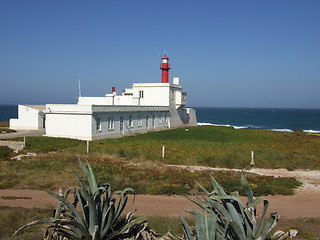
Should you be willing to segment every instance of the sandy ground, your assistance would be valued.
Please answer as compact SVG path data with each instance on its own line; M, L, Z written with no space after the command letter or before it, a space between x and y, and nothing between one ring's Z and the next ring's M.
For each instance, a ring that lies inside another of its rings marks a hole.
M304 171L300 170L294 171L288 171L284 169L261 169L253 168L247 171L263 175L279 176L284 177L294 177L304 183L303 187L297 189L295 195L291 196L264 196L270 203L268 212L278 212L282 218L296 219L299 218L311 218L320 217L320 209L318 206L320 198L320 171ZM173 217L181 215L185 216L189 215L183 210L187 209L192 210L196 210L196 205L185 198L180 196L163 196L137 195L133 204L132 197L131 197L127 204L125 211L136 212L136 215L141 215L145 216L156 215ZM58 202L45 191L36 190L17 189L4 189L0 191L0 205L3 206L33 208L55 208ZM193 171L209 170L222 171L227 169L208 168L195 166L178 166L182 168L187 168ZM16 197L21 199L3 199L6 197Z

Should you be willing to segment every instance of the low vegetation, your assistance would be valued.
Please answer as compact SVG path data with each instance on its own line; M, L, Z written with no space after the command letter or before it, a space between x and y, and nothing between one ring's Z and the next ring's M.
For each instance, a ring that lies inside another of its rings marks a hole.
M10 237L18 228L29 222L39 219L43 219L51 217L53 213L53 209L27 209L23 208L1 207L0 205L0 236L5 239ZM309 239L307 240L320 239L320 218L289 219L281 218L274 230L279 230L298 229L298 234L295 240ZM167 233L169 229L174 236L180 236L184 233L179 218L175 218L159 216L145 216L149 223L149 227L155 231L161 234ZM42 239L46 228L46 226L39 225L25 229L22 233L17 235L13 240L27 240ZM184 219L192 226L195 225L195 220L192 216Z
M105 158L100 159L94 156L89 156L90 162L97 176L99 182L107 182L118 189L123 189L126 187L131 187L139 194L153 194L151 195L163 194L167 195L196 193L193 187L197 187L194 182L196 180L204 186L207 187L211 185L210 179L207 178L209 171L203 171L189 172L191 171L170 167L166 167L151 161L137 164L130 161L119 161L115 159ZM80 170L77 163L76 157L69 155L63 155L53 154L28 158L18 161L10 161L0 162L0 188L20 187L32 189L42 189L53 190L62 187L65 189L71 184L76 184L71 169ZM256 195L282 194L286 195L293 194L294 189L301 185L298 181L292 178L277 178L250 174L247 176ZM214 172L213 175L223 186L231 191L238 191L244 195L238 183L241 177L240 173L227 171L221 172Z
M255 167L266 168L285 168L292 170L299 168L308 169L319 169L320 165L320 137L302 132L298 131L294 132L275 132L264 130L234 129L230 127L200 126L196 127L184 128L173 129L114 139L99 140L90 142L90 155L100 156L107 155L111 155L123 158L129 160L141 161L149 160L162 162L171 164L200 165L214 167L239 168L245 168L251 162L251 151L254 151L255 161ZM45 137L28 137L26 150L34 152L49 152L53 151L74 154L86 154L86 142L69 139L57 139ZM162 158L162 146L165 145L165 159Z
M127 236L132 236L135 232L136 227L141 223L146 221L142 217L133 219L131 213L127 214L126 218L119 219L126 205L129 193L134 194L134 190L130 188L125 188L124 190L112 191L110 184L98 185L90 164L87 161L87 167L79 160L80 166L86 178L81 178L77 172L73 171L80 187L70 187L64 195L59 195L52 192L47 192L60 201L53 217L32 222L18 229L13 236L26 228L41 224L50 224L45 231L45 236L49 239L59 239L63 238L70 239L84 239L88 240L115 239L123 238ZM73 202L69 202L67 198L70 192L73 192ZM114 195L120 195L115 199Z
M13 133L17 131L11 129L5 128L0 127L0 134Z
M0 146L0 161L9 160L11 156L13 156L14 151L10 148L7 146Z
M0 207L0 239L8 239L16 231L18 227L25 225L26 223L34 220L43 218L48 217L52 215L53 209L35 209L37 208L32 209L18 208L4 207ZM22 234L14 238L14 240L26 240L43 239L43 234L46 227L38 225L39 226L34 226L25 230Z
M268 219L266 218L266 214L269 204L268 200L261 198L254 198L252 190L244 174L241 175L241 186L247 197L247 202L245 206L239 197L237 192L230 193L225 191L211 174L213 188L210 192L199 184L198 185L205 195L200 198L198 197L186 197L203 210L204 215L199 209L195 212L188 211L196 217L195 227L190 227L183 217L181 217L184 233L187 240L201 239L205 240L224 239L263 239L282 240L289 237L291 238L296 236L297 232L296 230L290 230L286 232L280 231L271 234L271 231L277 223L280 216L276 213L272 213ZM263 209L259 221L257 218L257 207L260 203L263 204Z
M57 240L58 239L84 239L91 240L126 239L130 238L139 239L164 239L149 228L147 220L143 217L133 218L133 213L128 213L125 218L120 219L120 216L126 205L129 192L134 193L132 188L112 192L110 184L99 185L88 161L86 167L79 159L79 163L85 178L80 177L76 171L73 171L80 187L69 187L65 194L58 194L48 191L48 193L59 200L58 206L55 210L54 216L46 219L33 221L19 228L13 235L12 238L27 228L41 224L49 224L45 231L45 239ZM265 239L282 240L287 238L296 236L297 230L290 230L286 232L280 231L270 234L277 223L279 216L275 213L271 214L269 219L265 221L265 217L269 204L267 200L262 198L255 199L251 188L243 173L241 174L241 185L246 194L248 201L245 207L236 192L231 194L225 191L214 178L210 174L214 189L210 192L199 184L197 184L205 196L200 197L186 197L199 206L203 210L204 214L198 209L197 212L188 211L196 216L195 224L195 228L190 227L189 223L182 217L180 217L185 238L189 240L200 239L206 240L219 239ZM256 207L259 203L263 203L263 209L259 224L256 218ZM69 193L73 193L73 203L69 202L68 197ZM170 232L166 239L176 239ZM113 195L120 195L117 199Z
M194 183L195 179L204 189L213 185L208 177L208 171L192 172L172 167L166 167L161 163L209 166L214 167L243 168L247 167L251 159L251 151L255 152L255 166L264 168L285 168L292 170L298 168L319 169L320 155L320 137L297 131L292 133L257 130L237 130L225 127L202 126L198 127L182 128L143 134L116 139L109 139L90 142L90 153L86 154L86 142L77 140L42 137L26 137L26 152L37 152L37 156L23 159L19 161L0 161L0 188L21 188L55 190L61 187L65 190L71 185L77 184L71 169L80 170L75 156L81 156L86 155L90 161L92 168L97 174L97 182L107 182L116 189L133 188L136 193L151 194L197 194L202 188ZM264 177L248 174L247 178L255 196L274 194L292 194L294 189L301 185L293 178L282 178ZM13 215L22 216L19 220L24 223L34 219L44 218L52 216L52 210L18 210L1 207L0 212L0 236L8 236L16 230L8 227L9 222L15 221ZM212 172L213 176L223 187L231 192L239 191L241 195L246 195L239 185L241 175L230 171ZM283 230L305 223L315 228L299 232L301 239L314 239L320 236L316 229L320 229L319 219L310 219L306 220L286 220ZM164 233L168 230L163 222L170 222L174 233L181 234L182 230L178 226L177 219L156 217L150 217L150 226L159 232ZM40 239L45 228L35 226L24 231L23 235L19 235L14 239ZM160 156L163 144L166 148L166 155L164 159ZM194 225L195 221L187 218L188 225Z

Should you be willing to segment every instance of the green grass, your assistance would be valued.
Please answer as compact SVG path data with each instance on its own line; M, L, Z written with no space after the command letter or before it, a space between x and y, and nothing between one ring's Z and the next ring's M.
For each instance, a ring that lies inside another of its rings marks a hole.
M75 183L70 167L77 169L77 157L87 156L95 170L100 183L110 183L117 189L121 189L127 186L133 187L138 193L151 194L181 194L189 192L194 188L194 180L204 184L204 186L210 186L210 180L207 172L200 172L192 173L188 171L171 169L158 166L157 162L173 164L200 165L213 167L244 168L250 163L252 149L255 153L255 166L263 168L285 168L292 170L298 168L319 169L320 163L320 137L298 132L289 133L260 130L235 129L226 127L200 126L202 127L190 127L188 132L181 128L143 134L121 138L94 141L90 142L90 154L86 154L86 142L72 139L41 137L26 137L27 146L24 151L37 152L39 156L15 162L7 161L0 163L0 188L21 187L36 189L56 189L60 187L68 187L71 183ZM249 181L252 185L256 195L281 194L292 194L293 189L300 184L294 179L289 179L248 176ZM215 177L230 191L239 191L239 174L226 172L222 173L215 173ZM161 149L164 144L166 148L166 157L161 159ZM42 153L54 152L56 154L42 155Z
M10 148L6 146L0 146L0 161L9 160L11 156L12 158L14 151Z
M202 126L200 127L190 127L187 133L184 128L175 129L164 131L154 132L121 138L95 141L90 143L90 152L93 154L111 154L128 159L149 159L173 164L201 165L214 167L243 168L249 164L251 159L251 151L255 151L255 159L256 167L269 168L282 168L293 169L300 168L319 169L320 163L320 137L306 134L302 132L295 132L291 133L283 132L275 132L264 130L235 129L226 127ZM165 144L166 152L165 160L161 158L161 150ZM75 152L80 151L79 146L65 150L71 152Z
M286 168L290 170L300 168L307 169L319 169L320 165L320 137L300 132L275 132L264 130L256 130L240 129L236 130L230 127L200 126L196 127L189 127L188 132L183 128L173 129L113 139L99 140L90 142L90 154L95 156L112 155L126 159L159 161L171 164L201 165L213 167L242 168L246 167L250 163L251 157L251 151L255 151L255 166L263 168ZM53 151L74 154L86 154L86 142L72 139L41 137L27 137L26 142L27 142L26 151L41 152L49 152ZM162 146L165 145L165 158L162 160Z
M98 158L91 156L89 160L99 183L100 184L108 183L115 189L123 189L127 187L131 187L139 194L149 194L154 195L163 194L167 195L182 194L187 194L194 191L197 187L195 181L207 188L212 190L212 186L208 171L191 172L186 170L181 169L169 168L149 162L136 165L129 162L121 161L117 161L105 158ZM46 189L53 190L61 187L66 190L71 185L77 186L76 180L71 170L74 169L80 173L77 160L74 156L56 155L35 157L14 162L12 161L0 162L0 187L2 182L8 184L2 188L17 187L22 187L32 189ZM286 195L293 194L293 190L301 184L297 180L290 178L283 178L263 177L256 175L249 174L247 177L252 186L255 195L282 194ZM240 173L225 171L213 173L214 177L221 183L221 185L230 191L238 191L243 195L240 185Z
M86 147L86 142L79 141L79 140L63 138L58 138L44 137L40 136L42 137L26 137L26 146L25 150L27 151L36 152L40 152L44 153L53 152L57 151L62 152L66 151L69 148L83 146L83 151L79 152L80 153L85 153ZM23 141L22 137L15 140L18 140Z
M31 221L47 218L51 217L53 213L53 210L43 209L28 209L20 208L0 207L0 239L7 239L20 227ZM20 234L11 240L26 240L43 239L45 229L45 225L39 225L25 229L22 234Z
M13 133L17 131L11 129L5 128L0 127L0 134L3 133Z

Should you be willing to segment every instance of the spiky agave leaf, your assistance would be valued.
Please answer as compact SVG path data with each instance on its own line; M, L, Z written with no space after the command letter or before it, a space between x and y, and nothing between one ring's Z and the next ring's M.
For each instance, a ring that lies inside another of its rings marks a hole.
M192 230L188 223L186 221L181 215L180 217L182 225L183 231L185 235L188 240L192 240L194 239L193 236Z
M74 216L75 216L77 222L83 226L84 226L84 223L80 215L76 209L73 204L72 204L66 199L65 199L57 194L54 193L50 191L47 191L50 195L56 198L62 202L63 204L67 206L73 215Z
M248 200L247 204L249 204L253 202L254 201L253 192L247 180L243 171L242 170L241 179L241 184L242 188L246 194Z
M212 211L212 217L215 217L216 233L216 237L224 239L265 239L270 231L276 224L279 217L276 213L272 214L265 224L265 217L269 204L267 200L263 198L254 199L252 190L243 172L241 178L241 185L247 196L248 201L245 207L237 194L231 194L224 190L214 178L210 173L210 175L214 189L211 193L200 185L198 183L199 188L207 195L201 198L195 197L185 197L195 203L206 212ZM200 217L199 212L188 211L196 216L198 225L196 227L198 235L196 236L191 235L192 231L190 227L181 219L185 234L188 239L192 236L202 240L203 236L204 229L208 229L208 226L204 226L205 223L208 223L209 215L206 221L207 214L204 219ZM260 224L257 224L256 215L256 206L262 202L263 204L263 209Z
M19 228L11 237L11 238L17 235L19 232L28 227L40 224L53 223L56 225L51 225L55 227L55 228L59 228L59 225L64 226L73 226L80 230L82 236L80 237L83 237L88 240L91 239L90 233L89 235L87 231L82 225L75 221L66 220L62 219L50 218L48 219L46 219L34 221L27 224ZM75 233L75 235L78 235L78 233Z
M55 218L59 218L60 215L62 210L63 204L64 206L63 202L60 201L56 209L55 214ZM66 192L63 196L63 198L66 200L67 199L69 194L72 189L74 189L74 187L69 187L71 188L68 188Z
M93 240L118 238L118 236L129 230L142 221L147 221L143 218L138 218L133 220L129 219L125 219L124 221L118 221L119 217L123 211L127 202L129 193L134 193L133 188L127 188L121 191L116 191L112 193L111 188L107 183L101 187L97 184L93 171L87 160L88 169L79 158L79 163L87 179L87 182L83 179L73 170L74 174L81 186L74 191L74 200L71 204L67 199L67 198L71 190L69 188L64 196L60 196L52 192L48 191L49 194L59 200L59 202L55 218L36 221L26 225L22 228L18 230L16 234L23 229L29 226L44 223L52 223L55 225L51 225L47 228L46 235L49 235L48 231L51 230L56 234L63 237L67 237L71 239L88 239ZM77 205L80 205L81 214L77 210ZM118 200L112 196L119 194Z

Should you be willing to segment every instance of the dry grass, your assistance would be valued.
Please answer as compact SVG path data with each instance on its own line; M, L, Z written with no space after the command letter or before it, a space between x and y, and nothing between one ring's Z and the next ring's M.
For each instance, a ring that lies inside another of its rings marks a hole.
M9 127L9 122L0 122L0 127Z
M5 239L13 234L16 229L31 221L51 217L52 211L51 209L26 209L20 208L0 207L0 238ZM305 218L303 219L280 219L275 229L276 230L280 230L297 229L299 232L296 238L297 240L304 239L320 239L320 218ZM159 233L165 234L169 229L176 236L181 236L182 232L181 223L179 218L174 218L155 216L145 216L149 222L149 227ZM12 240L24 239L22 240L42 239L45 228L44 226L37 226L26 230L15 238ZM194 219L191 217L187 219L190 224L194 224Z
M19 227L23 226L27 223L32 221L41 219L51 217L53 210L49 209L28 209L20 208L0 207L0 239L8 239ZM45 225L40 225L32 227L27 229L21 234L11 240L27 240L42 239L45 229Z

